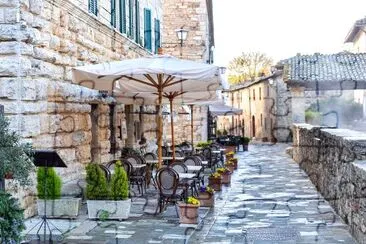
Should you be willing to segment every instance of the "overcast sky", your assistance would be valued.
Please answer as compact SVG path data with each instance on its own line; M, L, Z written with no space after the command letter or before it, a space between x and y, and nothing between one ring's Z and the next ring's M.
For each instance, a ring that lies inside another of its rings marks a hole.
M345 37L356 20L366 16L366 0L213 0L214 8L215 42L215 64L223 66L227 66L228 63L232 58L241 54L241 52L258 51L263 52L270 56L276 61L294 56L298 53L305 54L311 54L316 52L325 53L335 53L343 50L343 44Z

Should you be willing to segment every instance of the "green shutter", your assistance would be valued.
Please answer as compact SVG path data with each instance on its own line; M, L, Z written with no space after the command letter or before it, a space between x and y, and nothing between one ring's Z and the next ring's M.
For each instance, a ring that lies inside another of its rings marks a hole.
M136 16L135 23L135 28L136 26L135 35L135 39L136 43L140 43L140 17L139 4L139 0L136 0L135 7L135 18Z
M120 6L119 13L119 29L121 33L126 33L126 1L124 0L119 0L120 5L119 8Z
M154 23L155 37L155 54L159 53L158 52L158 50L161 46L160 33L160 21L158 19L154 19Z
M151 10L145 8L144 11L144 47L149 50L151 51L152 49L152 40L151 20Z
M89 0L88 2L88 6L89 12L95 15L99 14L98 13L98 7L97 0Z
M133 39L134 37L134 17L133 13L134 11L133 6L134 0L129 0L129 31L128 33L129 37Z
M114 27L116 27L116 0L111 0L111 25Z

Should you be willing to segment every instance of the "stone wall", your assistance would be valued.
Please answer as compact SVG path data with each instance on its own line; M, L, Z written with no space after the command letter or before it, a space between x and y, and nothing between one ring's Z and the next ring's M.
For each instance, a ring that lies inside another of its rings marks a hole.
M71 71L72 67L109 61L151 55L151 53L110 26L107 14L109 0L102 1L100 6L105 8L106 12L96 16L88 13L87 1L61 0L1 0L0 5L0 104L4 105L6 118L9 118L11 128L19 133L25 141L31 142L35 148L55 148L67 165L67 169L59 170L65 183L79 178L86 164L92 160L97 162L104 163L119 155L111 153L111 131L115 131L117 149L122 147L125 138L121 137L117 126L122 124L125 119L123 106L116 106L113 118L119 118L113 129L110 123L110 107L114 104L114 100L110 98L102 98L97 91L71 84L72 75ZM26 216L31 216L35 214L33 190L27 191L17 191L17 195L21 200ZM149 7L159 11L153 12L153 17L161 13L161 1L142 1L139 8ZM142 17L144 12L140 11Z
M366 243L366 191L366 134L346 129L331 129L316 127L306 124L295 124L293 130L294 139L293 144L293 158L308 175L313 183L321 193L326 200L331 204L334 209L350 227L352 233L360 243Z

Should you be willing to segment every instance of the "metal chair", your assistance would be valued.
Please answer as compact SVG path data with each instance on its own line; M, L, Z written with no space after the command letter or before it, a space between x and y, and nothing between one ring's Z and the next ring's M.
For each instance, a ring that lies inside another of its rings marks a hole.
M178 218L179 216L177 206L176 207L177 202L183 200L184 198L185 189L183 188L179 188L179 176L177 172L173 169L170 167L164 167L166 168L161 168L157 173L155 179L156 177L157 187L158 185L159 195L158 206L160 210L159 209L160 214L168 203L173 203L175 206L176 211Z
M157 160L157 155L153 153L149 152L151 153L148 153L144 154L144 159L147 160Z
M136 169L136 171L133 167L133 165L137 165L141 163L135 163L140 161L135 159L137 158L133 156L132 156L124 159L123 158L123 163L128 165L130 166L125 166L130 168L129 181L130 179L130 185L137 185L139 193L140 194L144 194L144 188L146 193L147 182L146 181L146 167L144 168ZM131 162L131 161L135 162L134 164L132 163Z

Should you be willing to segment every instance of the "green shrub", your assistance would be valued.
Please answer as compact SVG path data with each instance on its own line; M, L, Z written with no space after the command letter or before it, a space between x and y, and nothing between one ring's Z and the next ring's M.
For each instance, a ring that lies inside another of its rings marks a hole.
M201 141L203 142L198 142L196 146L201 148L205 148L210 146L212 142L210 141L205 142L207 141Z
M248 137L240 137L240 143L243 144L248 144L250 142L250 138Z
M24 223L23 210L19 206L16 199L12 198L10 194L0 191L0 243L20 243L21 239L21 231L25 229Z
M86 179L87 185L86 193L87 199L92 200L107 200L109 199L109 195L108 186L105 174L99 166L100 165L93 163L91 163L87 165L86 169L87 175Z
M225 129L224 129L222 134L223 136L227 136L228 134L227 130Z
M111 199L114 200L124 200L128 198L129 192L129 184L127 174L125 170L122 166L120 161L119 161L115 164L114 173L111 179L110 187Z
M62 183L61 179L56 173L54 169L55 168L47 168L43 167L39 167L37 170L37 184L38 198L41 199L59 199L61 195L61 189ZM46 170L47 172L47 177L46 174Z

